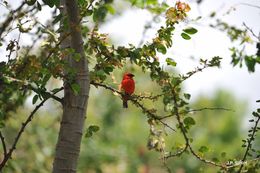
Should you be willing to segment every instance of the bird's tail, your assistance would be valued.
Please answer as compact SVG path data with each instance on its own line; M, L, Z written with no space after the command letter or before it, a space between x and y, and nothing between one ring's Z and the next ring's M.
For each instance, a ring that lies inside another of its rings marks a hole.
M125 94L125 96L124 94L122 98L123 102L123 108L128 108L128 103L127 103L129 96L129 94Z
M123 100L123 108L128 108L128 105L127 100L125 100L127 101Z

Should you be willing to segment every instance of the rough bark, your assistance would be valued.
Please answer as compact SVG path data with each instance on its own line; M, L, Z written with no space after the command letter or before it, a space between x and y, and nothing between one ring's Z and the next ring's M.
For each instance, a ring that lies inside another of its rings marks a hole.
M84 121L86 117L86 113L89 91L89 83L88 62L85 56L83 46L83 41L81 33L80 24L79 11L78 6L76 0L61 0L61 5L63 14L68 17L69 25L69 31L64 31L61 35L61 37L65 36L68 32L71 35L62 41L61 48L70 47L74 49L76 53L80 53L81 57L80 61L76 62L71 56L65 58L68 62L70 67L77 70L75 81L80 87L80 92L76 95L74 94L68 81L64 81L64 99L62 120L61 122L60 129L53 166L53 173L75 173L77 169L77 161L79 156L81 139L82 138ZM66 74L66 68L65 71Z

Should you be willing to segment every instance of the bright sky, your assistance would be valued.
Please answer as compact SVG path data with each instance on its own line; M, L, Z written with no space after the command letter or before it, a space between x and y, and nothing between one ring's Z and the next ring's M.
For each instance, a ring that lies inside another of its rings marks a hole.
M175 34L173 47L169 52L166 57L171 57L177 62L178 70L183 73L185 73L193 69L198 65L197 62L188 58L191 54L195 59L204 58L209 58L218 55L224 58L223 60L221 69L209 69L190 78L185 84L186 93L187 92L191 93L193 100L201 94L211 95L217 89L222 88L226 89L248 102L250 107L249 114L252 110L257 108L255 101L260 99L260 66L256 66L256 72L249 74L245 67L241 69L237 67L233 68L230 64L231 58L230 58L228 49L230 45L229 39L223 34L213 29L208 28L204 26L192 25L200 31L189 41L186 41L181 38L178 33ZM194 19L200 16L206 16L213 10L218 11L218 17L230 23L239 26L244 22L258 34L260 30L260 24L259 20L260 14L260 9L240 4L246 2L242 0L204 0L202 4L199 8L194 4L190 3L192 9L189 13L189 18ZM142 37L143 28L146 22L150 21L151 17L147 11L139 9L125 10L119 17L110 20L105 25L101 27L101 32L108 33L112 41L115 41L117 45L126 45L130 43L137 45ZM44 20L50 16L48 9L44 9L38 16L39 18ZM260 6L260 0L247 0L246 3ZM155 30L151 30L146 35L147 42L148 40L154 37ZM225 14L233 5L237 8L228 15ZM253 44L248 50L252 55L256 51ZM4 47L0 47L0 53L1 55L0 60L3 60ZM28 37L24 37L20 42L28 43ZM175 1L171 0L167 0L173 5ZM18 3L16 0L11 3ZM161 62L164 63L163 57ZM188 22L187 26L191 26ZM158 28L160 25L154 27Z

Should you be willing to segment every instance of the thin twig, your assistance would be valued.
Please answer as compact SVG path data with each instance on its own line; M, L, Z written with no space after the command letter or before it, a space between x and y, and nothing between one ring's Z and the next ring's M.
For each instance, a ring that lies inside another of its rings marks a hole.
M54 94L43 90L39 89L36 88L31 85L26 85L28 86L24 86L31 90L38 94L38 95L42 95L43 94L48 97L53 99L61 103L62 105L63 103L63 98L60 98ZM63 89L63 88L64 87L60 88Z
M15 13L21 10L26 3L26 1L23 1L17 8L9 13L10 14L1 25L0 30L0 39L2 39L1 37L3 33L12 21L14 18L14 13Z
M136 100L132 99L129 100L132 101L136 106L137 104L137 107L141 108L143 112L147 114L148 116L149 117L150 117L158 121L162 124L167 127L173 131L177 131L176 130L166 123L161 120L156 114L152 113L153 112L144 107L141 103Z
M197 109L185 110L178 113L181 114L186 114L191 113L198 112L206 110L216 110L229 111L234 112L234 110L228 108L214 107L204 107L206 108L201 108ZM163 117L158 118L161 119L161 120L164 119L174 116L175 115L171 114Z
M260 6L255 5L247 3L240 3L236 5L244 5L256 8L260 9Z
M97 87L100 86L104 88L112 91L113 92L118 94L122 96L123 94L123 93L115 89L114 88L102 83L99 83L92 81L89 83Z
M16 148L16 146L20 138L26 127L32 120L35 114L43 105L50 97L46 97L45 99L41 101L41 103L37 105L27 118L25 122L23 123L22 124L22 125L19 131L18 132L17 136L16 136L14 141L11 147L4 157L4 158L0 164L0 173L4 167L9 159L11 158L13 152ZM62 88L58 90L54 93L55 94L62 90Z
M190 144L188 146L191 152L196 158L205 163L210 164L215 166L220 167L224 169L227 169L225 165L221 164L219 164L210 160L208 160L204 158L203 158L196 153L193 149Z
M256 131L257 131L258 124L260 120L260 116L258 116L258 118L256 122L255 121L255 125L253 129L252 134L249 140L248 139L248 144L244 155L242 161L242 163L245 162L245 161L250 149L251 149L252 142L254 141ZM239 173L241 172L244 165L245 164L241 164L240 169L239 167L238 173Z
M171 157L174 157L182 155L188 148L188 144L187 146L186 144L184 148L180 150L175 153L172 154L171 152L168 156L163 157L165 158L163 159L167 159Z
M196 69L195 69L189 73L185 75L182 76L182 78L181 82L183 82L194 75L195 74L199 73L197 72L202 72L205 68L210 67L206 64L205 63L203 67L196 67Z
M2 145L4 152L4 158L7 154L7 151L4 137L1 131L0 132L0 137L2 144Z
M248 27L243 21L243 24L246 28L249 32L250 31L251 34L259 41L260 41L260 37L257 36L250 27Z
M93 4L95 0L91 0L89 3L88 7L85 9L90 10L91 7L93 7Z
M189 139L187 135L187 134L186 130L182 121L179 113L177 100L175 91L173 89L172 91L174 106L174 111L176 115L177 120L179 124L180 129L186 143L186 145L194 156L201 161L205 163L209 164L226 169L226 166L225 166L221 164L219 164L209 160L207 160L201 157L195 152L190 144Z
M204 107L206 108L193 109L181 112L179 113L182 114L188 113L199 112L205 110L216 110L227 111L236 112L233 110L228 108L216 107Z
M22 123L22 125L16 137L15 136L14 144L13 142L12 146L8 152L5 156L3 160L0 165L0 171L1 171L9 159L10 159L13 152L16 148L17 143L19 140L25 128L32 119L35 114L38 110L47 100L48 99L44 99L40 104L35 107L35 108L28 117L24 123Z
M164 95L165 94L160 94L156 95L152 96L153 95L149 96L137 95L132 95L133 98L139 99L143 99L156 100L160 97Z

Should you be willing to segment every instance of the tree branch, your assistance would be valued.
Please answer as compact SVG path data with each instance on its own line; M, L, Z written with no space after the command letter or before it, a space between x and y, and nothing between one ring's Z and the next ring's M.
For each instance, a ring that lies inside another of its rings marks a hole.
M206 60L200 59L200 63L202 64L201 68L200 66L197 67L193 70L189 72L184 75L181 76L181 80L180 83L181 83L188 79L199 72L201 72L205 69L209 67L220 67L220 65L221 61L220 61L222 58L218 56L213 57L211 60ZM175 84L174 88L179 85L180 84L176 85Z
M228 108L214 107L204 107L206 108L201 108L197 109L185 110L178 113L181 114L186 114L191 113L198 112L206 110L217 110L230 111L234 112L234 110ZM165 119L173 116L175 116L171 114L163 117L160 117L160 119Z
M5 142L4 137L1 131L0 132L0 137L2 144L2 145L4 152L4 157L6 157L7 153L6 145Z
M40 90L36 88L31 85L26 85L28 86L24 86L31 90L38 94L38 95L42 95L43 94L48 97L53 99L61 103L62 105L63 103L63 99L58 97L54 94L49 92L43 91L45 90ZM63 87L59 88L62 90L63 90Z
M23 1L16 9L10 12L8 16L2 24L0 28L0 40L2 39L2 35L3 33L15 17L14 18L14 13L15 13L21 10L26 3L26 1Z
M260 9L260 6L255 5L247 3L240 3L237 5L244 5L256 8Z
M58 97L53 93L48 92L41 89L36 88L34 87L30 84L28 83L30 82L20 80L12 77L6 76L2 76L13 82L17 82L21 84L22 84L22 86L23 88L31 90L40 95L44 94L45 96L53 99L61 103L62 105L63 103L63 99ZM63 90L63 87L62 87L60 88L59 89L59 90Z
M137 95L132 95L133 98L138 99L142 99L140 100L145 99L152 100L156 100L160 97L164 95L165 94L159 94L157 95L153 95L155 96L149 95L151 96Z
M252 134L249 140L247 141L248 143L247 147L242 160L242 163L239 169L238 173L240 173L242 171L244 164L245 161L248 154L249 154L249 150L251 149L252 143L254 141L255 137L254 138L256 131L257 133L257 130L258 124L260 120L260 116L258 116L257 121L256 121L253 129Z
M48 99L44 99L40 104L35 107L35 108L28 117L24 123L22 123L22 125L16 137L15 138L14 142L8 152L5 156L3 160L0 165L0 171L1 171L9 159L10 159L13 152L16 148L17 143L21 136L25 128L29 123L32 119L35 114L38 110L47 100Z
M164 122L155 114L150 110L144 107L141 103L134 99L129 98L131 99L129 100L133 102L133 104L134 104L138 107L142 109L142 111L148 115L148 117L150 117L158 121L162 124L167 127L173 131L177 131L171 127L171 126Z
M250 28L243 22L244 27L245 26L248 31L250 31L251 34L259 41L260 41L260 36L258 36L254 33L252 29Z
M154 112L146 108L139 102L134 98L140 98L138 99L142 98L142 96L139 96L135 95L131 97L129 97L129 100L134 104L141 109L143 109L141 110L149 116L147 117L150 117L158 121L162 124L167 127L173 131L177 131L176 130L166 123L161 120L157 115L153 113ZM122 96L125 94L111 87L104 84L99 83L92 81L91 80L91 84L95 86L100 86L104 88L112 91L113 92L118 94ZM145 98L150 98L148 97L143 97ZM160 95L156 96L157 97Z
M180 112L180 114L190 113L203 111L204 110L218 110L227 111L236 112L233 110L228 108L216 107L204 107L206 108L193 109L186 111Z
M0 164L0 173L4 167L9 159L11 158L13 152L16 148L16 146L20 138L26 127L29 123L30 122L31 122L35 114L43 105L50 97L46 97L45 99L41 101L41 103L37 105L27 118L25 122L23 123L22 124L22 125L19 131L18 132L17 136L16 136L14 141L11 147L7 153L5 154L3 159ZM62 88L58 90L55 93L55 94L64 89ZM2 136L1 139L3 142Z
M172 154L171 152L168 156L163 157L165 158L163 159L167 159L171 157L174 157L182 155L188 148L188 144L187 146L186 144L184 148L180 150L175 153Z
M186 143L186 147L188 147L191 152L196 158L205 163L209 164L226 169L226 166L222 165L223 164L218 164L212 161L208 160L205 159L201 157L195 152L190 144L189 139L187 135L186 130L184 126L179 113L177 100L175 91L173 89L172 91L174 106L174 111L177 118L177 120L179 124L180 129ZM181 155L183 152L185 151L181 152Z

